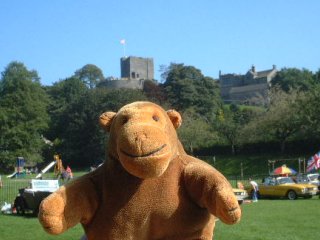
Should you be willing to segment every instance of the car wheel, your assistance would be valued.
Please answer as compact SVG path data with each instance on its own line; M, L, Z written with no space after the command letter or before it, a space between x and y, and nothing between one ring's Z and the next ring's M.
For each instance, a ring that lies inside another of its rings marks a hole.
M39 206L37 206L33 211L33 216L37 217L39 212Z
M20 196L19 196L15 199L15 203L14 204L16 208L17 214L22 215L26 214L25 213L25 210L23 198Z
M297 199L297 195L295 191L291 190L287 193L287 197L289 200L293 200Z

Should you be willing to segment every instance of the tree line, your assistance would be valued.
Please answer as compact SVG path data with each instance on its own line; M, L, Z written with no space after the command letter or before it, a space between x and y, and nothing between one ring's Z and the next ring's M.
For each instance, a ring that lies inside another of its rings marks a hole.
M105 143L108 137L99 127L97 122L99 115L105 111L118 111L123 105L135 101L152 101L167 109L174 108L182 114L183 122L182 126L177 132L187 151L192 154L214 154L220 152L235 154L245 152L267 151L271 149L284 153L290 148L305 150L304 145L316 147L319 141L320 119L317 110L320 93L320 70L314 73L306 69L286 68L281 69L272 81L270 91L270 103L266 106L248 106L233 104L224 104L220 96L219 82L211 77L204 76L198 68L181 64L172 63L162 69L162 84L155 81L145 81L143 90L123 89L109 89L102 84L106 80L100 68L92 64L88 64L76 71L72 76L54 83L50 86L42 86L37 71L29 70L22 62L10 62L1 74L0 85L0 167L3 171L10 170L15 164L17 157L24 157L30 165L51 161L55 153L60 154L64 163L77 168L85 167L101 163L105 158Z

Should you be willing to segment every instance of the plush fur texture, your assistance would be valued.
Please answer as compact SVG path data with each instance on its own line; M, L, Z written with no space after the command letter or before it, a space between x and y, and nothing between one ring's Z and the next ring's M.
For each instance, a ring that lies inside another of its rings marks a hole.
M167 239L212 239L216 217L228 224L234 224L240 220L241 210L230 185L224 176L211 166L200 160L186 154L177 136L176 130L181 124L181 117L179 113L173 110L165 111L158 105L148 102L134 102L123 107L117 113L107 112L100 116L100 125L110 134L107 161L98 169L75 180L60 189L41 202L39 217L40 222L48 233L59 234L79 223L83 226L89 240L130 239L134 240Z

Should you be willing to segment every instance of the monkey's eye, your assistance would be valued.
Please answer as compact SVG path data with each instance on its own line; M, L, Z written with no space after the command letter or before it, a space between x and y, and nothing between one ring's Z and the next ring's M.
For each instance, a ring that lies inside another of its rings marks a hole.
M154 121L158 122L159 121L159 117L157 115L153 115L153 117L152 117Z
M128 121L128 117L127 116L123 116L122 119L122 125L126 124Z

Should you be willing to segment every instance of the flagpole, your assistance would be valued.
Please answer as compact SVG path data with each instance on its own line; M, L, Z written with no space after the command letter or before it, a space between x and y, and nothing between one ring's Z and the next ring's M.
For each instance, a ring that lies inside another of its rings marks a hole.
M123 54L124 56L122 57L126 57L126 52L125 54L126 48L126 40L125 39L121 39L120 42L121 45L123 45Z

